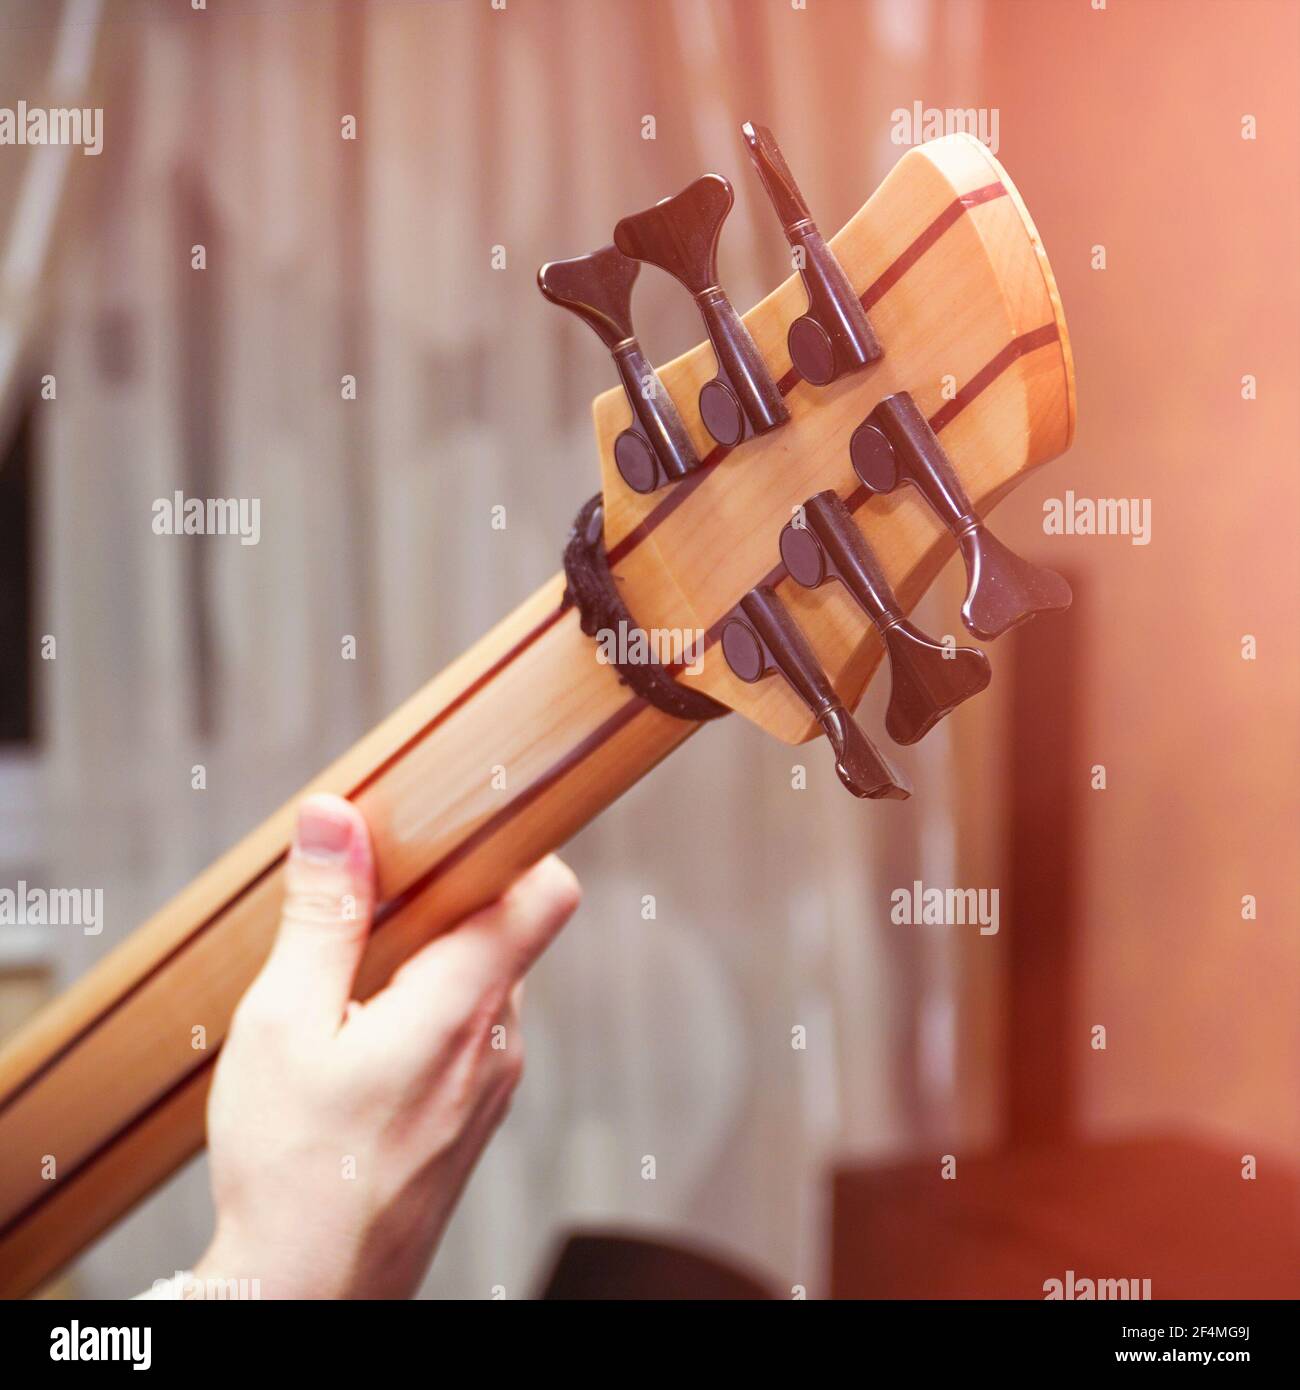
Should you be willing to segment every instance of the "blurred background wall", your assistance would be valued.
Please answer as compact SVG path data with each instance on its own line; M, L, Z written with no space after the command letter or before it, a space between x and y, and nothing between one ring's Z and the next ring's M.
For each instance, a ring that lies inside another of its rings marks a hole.
M1087 931L1079 976L1083 1016L1105 1020L1124 1043L1083 1074L1083 1102L1088 1121L1102 1130L1189 1119L1227 1134L1256 1134L1295 1153L1300 1141L1300 915L1296 900L1300 838L1300 551L1294 519L1300 495L1300 277L1295 252L1300 224L1300 125L1296 112L1300 8L1247 3L1112 4L1103 15L1085 5L988 7L986 100L1001 106L1008 168L1031 184L1027 194L1062 281L1079 371L1079 431L1070 463L1042 483L1045 494L1151 498L1152 539L1144 548L1120 538L1052 538L1062 563L1079 566L1089 587L1084 748L1086 764L1106 763L1112 774L1106 793L1085 796ZM1041 517L1037 484L1008 503L1005 525L1018 532ZM1257 898L1258 919L1242 921L1242 895ZM1106 270L1090 269L1097 244L1106 247ZM1242 660L1245 636L1257 638L1257 659Z
M589 1221L693 1236L763 1271L775 1288L830 1292L830 1168L998 1150L1017 1094L1065 1084L1071 1129L1089 1140L1174 1131L1294 1165L1300 1145L1300 949L1296 935L1297 563L1297 11L1269 0L1034 4L1003 0L543 0L286 3L0 3L0 103L102 105L104 153L0 148L0 483L6 543L6 742L0 752L0 880L105 887L104 935L2 936L4 1026L80 970L556 569L565 528L597 478L586 405L613 377L591 335L535 292L536 266L601 245L616 219L717 168L738 190L721 248L722 281L745 307L785 275L786 248L738 143L744 118L773 126L824 230L850 217L899 154L890 113L924 106L997 108L1000 155L1037 218L1069 313L1081 401L1076 445L999 509L999 529L1018 550L1068 571L1081 601L1059 638L1072 722L1056 790L1016 760L1028 719L1064 723L1049 669L1020 665L1020 636L993 649L994 686L900 758L918 787L908 805L853 805L824 767L732 719L706 730L569 847L587 899L529 989L530 1077L474 1182L425 1287L435 1297L531 1292L564 1228ZM210 1228L202 1160L88 1253L71 1277L81 1293L119 1296L194 1260ZM1069 842L1069 877L1004 912L1002 931L890 925L889 892L913 882L1013 889L1042 845L1021 838L1029 782ZM153 535L152 502L174 492L262 499L261 544ZM1044 536L1041 507L1065 491L1151 499L1152 539ZM1053 963L1052 1065L1027 1083L1026 942L1069 941ZM665 278L646 273L636 299L641 341L662 361L699 336L693 309ZM933 632L950 632L962 582L951 565L917 616ZM807 793L788 795L795 757L814 773ZM338 662L343 632L358 634L359 660Z

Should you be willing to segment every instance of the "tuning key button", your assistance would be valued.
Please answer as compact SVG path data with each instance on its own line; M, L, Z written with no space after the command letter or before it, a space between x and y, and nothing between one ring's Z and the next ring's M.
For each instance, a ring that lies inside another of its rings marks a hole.
M589 325L611 353L632 412L633 424L618 435L614 447L615 464L628 487L645 494L696 469L700 463L671 397L645 357L633 331L630 304L631 290L641 267L638 261L624 255L612 244L586 256L544 264L538 272L539 288L549 300L571 311Z
M787 342L792 362L802 378L816 386L825 386L844 375L861 369L882 357L882 349L863 308L839 262L822 237L770 129L747 122L741 127L747 150L778 217L801 274L808 301L808 311L790 326Z
M722 644L724 656L730 668L737 677L747 683L754 683L770 673L768 659L762 643L754 629L749 623L738 618L732 618L727 622L722 635Z
M719 175L711 174L696 180L681 192L617 223L614 243L623 254L654 264L674 277L691 292L700 311L716 357L719 374L700 391L699 410L706 427L717 442L729 448L750 437L771 431L790 417L780 392L750 335L717 281L717 247L723 223L735 200L730 183Z
M914 744L955 707L990 684L991 670L986 656L976 649L947 647L924 634L905 617L889 582L844 502L831 490L812 497L803 507L803 524L788 522L780 537L780 552L787 571L799 584L812 589L833 578L841 582L879 631L890 660L891 692L886 718L886 730L898 744Z
M839 698L805 637L772 588L761 586L747 593L726 623L722 635L723 654L736 677L751 684L773 673L780 674L817 720L834 749L837 773L845 786L857 797L903 799L910 795L910 786L904 777L886 761L863 732Z
M968 497L953 466L930 425L907 391L882 399L849 441L851 461L858 478L871 493L887 493L903 482L915 486L958 542L967 569L968 589L961 611L964 623L975 636L989 641L1039 612L1066 609L1072 600L1069 585L1060 575L1018 557L988 532Z

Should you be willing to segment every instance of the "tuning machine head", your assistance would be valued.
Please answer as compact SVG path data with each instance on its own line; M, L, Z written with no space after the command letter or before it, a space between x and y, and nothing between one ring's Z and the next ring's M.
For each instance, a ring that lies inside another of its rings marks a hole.
M787 343L792 363L803 379L820 387L878 360L883 352L860 301L838 261L822 237L770 129L746 121L741 130L750 157L778 217L802 279L808 299L808 311L789 326Z
M915 486L958 542L967 570L968 590L960 613L966 626L976 637L989 641L1039 612L1066 609L1072 600L1069 585L1060 575L1018 557L988 531L970 501L953 466L928 421L906 391L882 399L852 435L849 452L856 475L869 493L888 493L903 482Z
M839 779L856 797L904 799L910 795L910 784L881 755L840 700L803 633L771 586L759 586L745 595L722 629L723 654L734 675L750 684L776 673L782 676L815 717L832 745Z
M613 356L634 420L614 441L614 457L621 476L631 489L645 494L698 468L700 462L672 399L646 358L633 331L631 315L631 291L640 269L639 261L622 254L615 245L608 245L588 255L544 264L538 272L538 285L546 299L574 313L591 327Z
M975 648L956 648L936 642L907 620L887 579L845 504L834 491L823 492L805 502L801 516L788 523L779 537L782 560L791 577L806 588L815 588L832 579L840 581L879 631L889 657L892 683L886 718L886 730L898 744L914 744L960 703L983 690L992 678L988 658Z
M615 244L623 254L657 265L690 290L700 311L716 357L719 374L699 391L699 413L712 438L725 447L733 447L743 440L773 430L788 420L789 414L780 391L749 334L717 280L717 248L723 223L735 200L730 183L718 174L707 174L677 194L620 221L615 228Z

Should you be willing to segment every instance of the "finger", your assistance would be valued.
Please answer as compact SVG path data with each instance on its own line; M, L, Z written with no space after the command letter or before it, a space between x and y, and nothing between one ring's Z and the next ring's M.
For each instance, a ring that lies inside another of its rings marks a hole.
M528 971L575 910L582 895L575 874L553 854L532 867L497 899L424 947L399 973L399 977L413 977L418 985L437 982L440 975L453 976L474 999L495 991L503 995Z
M491 1070L495 1071L505 1066L511 1058L522 1054L522 1032L517 1012L510 1001L506 1000L500 1007L487 1030L481 1035L464 1039L469 1050L479 1047Z
M359 810L341 797L318 795L307 798L300 808L294 839L285 868L285 896L279 929L269 958L254 988L275 1008L337 1029L348 1008L358 967L365 949L372 913L374 890L373 854L367 828Z
M377 1027L399 1029L418 1047L432 1048L445 1029L486 1008L495 1013L508 994L575 911L581 896L577 878L560 859L550 855L522 876L501 898L426 945L400 968L387 987L366 1006Z
M507 1103L522 1078L524 1063L524 1047L522 1027L517 1009L512 1002L505 1006L493 1031L494 1065L494 1077L489 1089L497 1094L488 1098L488 1104Z

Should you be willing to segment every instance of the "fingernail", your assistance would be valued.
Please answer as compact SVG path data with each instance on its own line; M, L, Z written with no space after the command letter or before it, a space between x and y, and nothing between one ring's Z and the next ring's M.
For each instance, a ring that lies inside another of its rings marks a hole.
M342 809L323 799L310 798L300 807L295 836L296 851L306 858L327 863L340 863L346 859L352 836L353 821Z

